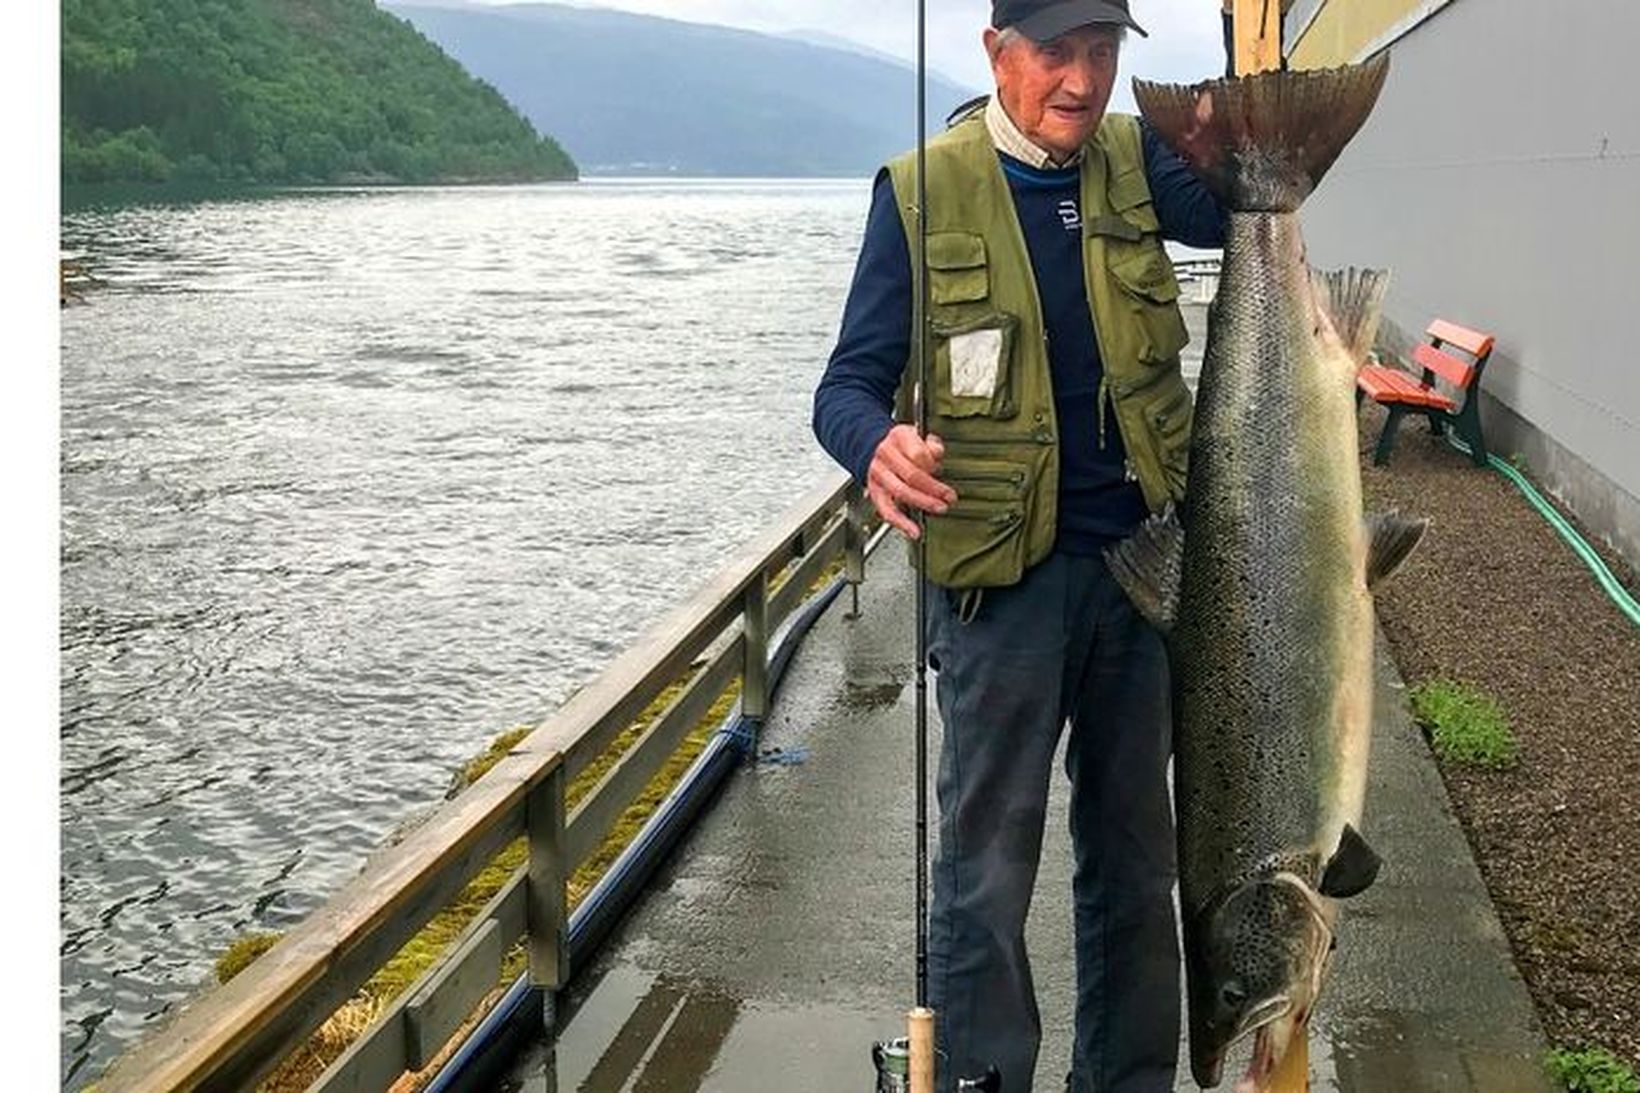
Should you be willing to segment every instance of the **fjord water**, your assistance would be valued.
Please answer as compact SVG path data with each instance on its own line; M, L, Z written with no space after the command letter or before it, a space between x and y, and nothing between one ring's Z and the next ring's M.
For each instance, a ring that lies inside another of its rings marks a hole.
M439 804L454 770L502 730L540 720L830 467L808 433L809 398L835 330L865 214L866 182L600 182L553 186L291 192L250 199L77 208L62 217L63 247L89 254L107 285L61 315L61 1063L65 1088L85 1086L112 1056L210 979L212 960L240 933L287 928L348 880L399 825Z

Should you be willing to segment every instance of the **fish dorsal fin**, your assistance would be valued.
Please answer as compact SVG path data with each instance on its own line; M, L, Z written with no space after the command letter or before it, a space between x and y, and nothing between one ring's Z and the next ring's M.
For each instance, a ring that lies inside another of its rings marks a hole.
M1300 206L1369 115L1383 86L1388 67L1387 52L1363 64L1325 70L1268 72L1183 86L1135 80L1132 86L1140 111L1167 144L1180 154L1227 207L1234 211L1291 212Z
M1184 531L1174 507L1170 502L1162 512L1150 517L1128 538L1105 551L1105 557L1114 577L1143 616L1165 634L1171 631L1177 611L1184 540Z
M1358 367L1366 362L1373 347L1390 278L1388 270L1349 268L1333 271L1310 270L1312 289L1318 308L1327 316L1350 358Z
M1375 880L1383 861L1351 824L1345 824L1338 847L1327 863L1318 890L1329 898L1349 898L1366 890Z
M1369 590L1374 589L1401 566L1422 538L1428 526L1427 520L1402 517L1396 510L1385 513L1372 513L1366 519L1368 550L1366 569L1366 582Z

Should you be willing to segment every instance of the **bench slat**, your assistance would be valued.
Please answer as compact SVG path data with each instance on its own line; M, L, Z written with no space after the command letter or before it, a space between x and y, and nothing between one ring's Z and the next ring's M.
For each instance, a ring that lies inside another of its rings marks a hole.
M1486 358L1493 346L1494 337L1442 319L1436 319L1427 327L1426 334L1430 338L1458 348L1478 359Z
M1474 365L1463 361L1430 345L1420 344L1413 349L1413 361L1417 367L1428 369L1457 388L1462 389L1467 387L1475 369Z
M1449 411L1456 409L1454 401L1420 382L1417 378L1398 368L1370 365L1363 367L1358 376L1358 384L1368 396L1381 403L1394 402Z

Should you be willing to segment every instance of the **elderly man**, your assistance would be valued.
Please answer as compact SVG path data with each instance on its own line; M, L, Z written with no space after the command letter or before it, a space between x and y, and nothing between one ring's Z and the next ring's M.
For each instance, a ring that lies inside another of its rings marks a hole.
M1164 237L1203 247L1221 245L1225 217L1210 195L1135 117L1106 114L1126 30L1142 32L1123 0L996 0L984 37L997 94L969 109L927 147L930 372L927 438L906 422L911 401L911 311L916 220L915 155L902 156L880 172L838 341L815 397L814 428L824 447L862 483L883 519L915 538L912 508L926 512L930 653L943 729L937 781L940 816L930 929L930 999L939 1016L941 1088L996 1064L1008 1093L1031 1090L1041 1033L1024 937L1057 741L1068 720L1077 994L1069 1088L1082 1092L1171 1091L1178 1038L1178 961L1170 893L1176 869L1165 770L1170 751L1169 688L1163 646L1108 574L1101 552L1183 491L1192 406L1178 366L1187 337Z

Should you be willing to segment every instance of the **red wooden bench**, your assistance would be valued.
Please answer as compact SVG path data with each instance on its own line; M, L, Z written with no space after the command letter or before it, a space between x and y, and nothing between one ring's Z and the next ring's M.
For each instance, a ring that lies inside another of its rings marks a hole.
M1388 408L1388 418L1378 440L1373 459L1374 465L1387 465L1401 419L1409 414L1424 414L1434 435L1441 436L1449 425L1466 444L1476 466L1486 466L1488 459L1479 416L1479 382L1494 343L1494 337L1438 318L1425 330L1430 342L1415 346L1411 362L1417 373L1398 367L1375 364L1364 365L1358 372L1356 398L1358 408L1365 396Z

